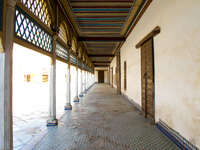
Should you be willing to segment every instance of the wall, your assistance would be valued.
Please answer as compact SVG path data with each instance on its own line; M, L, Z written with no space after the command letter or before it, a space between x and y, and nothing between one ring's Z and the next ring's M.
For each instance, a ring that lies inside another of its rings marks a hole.
M114 57L110 65L113 69L113 87L117 88L115 87L117 87L116 80L116 57ZM112 85L112 77L111 75L110 82Z
M106 70L104 70L104 83L108 83L109 78L108 75L108 71ZM95 70L95 82L98 82L98 70Z
M94 73L95 81L96 82L98 82L98 71L96 69Z
M104 83L108 83L108 78L109 80L108 75L108 71L104 71Z
M140 49L136 49L135 45L154 28L157 26L161 26L161 33L154 38L155 68L155 96L156 122L160 119L164 121L169 126L178 132L194 144L200 147L200 72L200 46L199 42L200 36L200 0L170 0L164 1L158 0L154 0L125 42L121 49L121 65L122 73L121 77L122 85L122 92L141 106L141 66ZM127 61L127 90L123 91L123 77L123 65L124 61ZM111 67L115 67L115 59L111 62Z

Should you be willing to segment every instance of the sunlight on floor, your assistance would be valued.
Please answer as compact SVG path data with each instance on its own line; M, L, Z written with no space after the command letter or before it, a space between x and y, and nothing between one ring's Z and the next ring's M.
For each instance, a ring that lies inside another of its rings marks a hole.
M29 142L36 136L46 129L46 122L48 118L49 112L49 82L50 64L51 60L50 57L41 54L21 46L14 43L13 60L13 115L14 113L13 120L14 142L14 149L18 150L22 148L25 144ZM56 94L57 98L56 108L57 110L57 118L60 118L64 112L64 107L66 100L66 73L68 65L62 62L58 61L55 63L57 64L56 71L57 71L56 78L57 82L56 86L57 90ZM71 77L72 91L71 98L75 97L75 80L76 80L74 75L76 71L75 67L71 67Z

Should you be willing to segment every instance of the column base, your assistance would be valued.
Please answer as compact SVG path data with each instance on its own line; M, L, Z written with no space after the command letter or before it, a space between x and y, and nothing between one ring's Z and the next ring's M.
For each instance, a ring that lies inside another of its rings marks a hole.
M79 97L83 97L84 96L82 91L79 95Z
M58 124L58 120L56 119L48 119L47 122L47 126L57 126Z
M72 110L72 105L68 103L68 104L65 105L64 109L67 110Z
M79 102L79 97L77 96L74 97L74 102Z

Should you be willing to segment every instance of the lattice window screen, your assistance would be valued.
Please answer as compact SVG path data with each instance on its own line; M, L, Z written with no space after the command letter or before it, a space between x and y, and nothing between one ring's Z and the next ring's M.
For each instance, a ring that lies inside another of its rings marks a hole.
M16 6L15 19L15 35L20 38L48 52L52 52L52 37L39 26L41 25L38 24L29 16L21 9L17 7Z
M78 61L78 66L81 67L82 67L82 64L80 58Z
M26 7L36 16L44 23L50 27L51 23L50 15L48 11L46 0L21 0L21 1L24 5Z
M68 53L67 49L66 49L58 43L56 43L56 55L66 60L68 60Z
M70 60L71 64L72 64L76 65L77 63L77 61L76 56L72 55L70 55Z

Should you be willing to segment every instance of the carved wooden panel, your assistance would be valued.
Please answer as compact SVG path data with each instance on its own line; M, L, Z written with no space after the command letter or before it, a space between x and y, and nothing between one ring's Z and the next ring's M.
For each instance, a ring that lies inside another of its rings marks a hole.
M145 114L145 117L151 118L153 121L155 116L154 98L154 64L153 43L153 39L151 38L142 45L141 50L141 69L142 83L141 81L142 87L142 109Z

